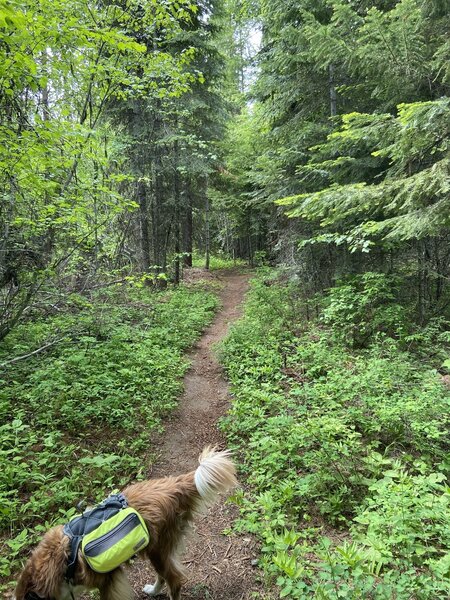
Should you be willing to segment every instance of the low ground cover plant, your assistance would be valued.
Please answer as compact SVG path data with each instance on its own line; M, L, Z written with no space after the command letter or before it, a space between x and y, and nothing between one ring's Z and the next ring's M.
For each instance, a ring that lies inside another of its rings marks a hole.
M183 354L213 317L218 301L214 289L206 284L183 286L160 292L127 284L101 290L88 297L72 296L64 312L19 327L5 339L0 352L0 365L13 357L25 355L42 346L49 340L61 340L47 350L16 363L3 364L0 371L0 573L4 582L13 574L24 552L47 527L70 518L80 500L91 502L102 499L108 490L145 475L151 460L151 436L161 425L162 418L175 406L182 385L181 378L188 364Z
M238 268L245 268L247 265L246 261L240 258L231 258L227 255L215 254L210 256L209 265L210 271L214 271L223 269ZM193 252L192 261L193 267L201 268L205 267L206 260L206 256L197 252Z
M450 497L448 485L450 396L445 379L438 370L448 350L448 336L443 325L417 330L406 316L409 309L397 305L390 281L381 274L364 274L364 280L344 283L345 290L334 290L321 301L322 310L317 320L307 322L296 286L265 272L254 280L243 319L234 327L222 348L222 358L232 385L234 399L230 413L221 425L240 454L252 492L235 497L243 512L237 528L255 533L262 539L262 565L268 577L277 582L282 596L294 598L447 598L450 592L450 544L448 515ZM371 310L363 336L355 335L358 318Z

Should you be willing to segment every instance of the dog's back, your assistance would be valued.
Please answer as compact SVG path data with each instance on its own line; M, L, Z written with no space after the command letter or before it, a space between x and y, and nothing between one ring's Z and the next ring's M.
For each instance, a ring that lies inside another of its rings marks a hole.
M213 448L207 446L199 457L199 465L196 470L179 476L145 481L131 485L123 491L129 505L137 510L145 520L149 528L151 537L156 543L162 531L167 535L167 528L173 527L175 520L188 521L192 519L195 513L212 504L220 493L225 493L237 484L235 466L231 460L229 451L217 451Z
M195 471L175 477L146 481L132 485L123 492L129 504L139 512L146 522L150 533L150 543L143 551L148 557L156 569L158 576L155 585L146 585L143 591L150 596L158 595L164 583L168 584L171 600L178 600L182 584L185 580L184 571L178 560L178 555L182 549L185 535L196 513L213 503L219 494L226 492L236 485L235 467L231 460L229 451L218 452L208 446L199 457L199 466Z

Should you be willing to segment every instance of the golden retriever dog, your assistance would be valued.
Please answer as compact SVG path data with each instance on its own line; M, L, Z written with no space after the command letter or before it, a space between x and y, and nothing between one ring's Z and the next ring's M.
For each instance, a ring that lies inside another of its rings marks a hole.
M229 451L217 451L209 447L200 454L198 468L194 471L178 476L139 482L129 486L122 492L129 506L137 510L145 521L150 535L150 542L139 554L148 557L158 574L154 585L146 585L142 591L151 597L159 594L165 584L171 600L179 600L181 588L185 579L183 571L178 561L178 556L182 548L183 539L197 513L214 502L220 493L229 491L236 483L235 470ZM19 578L15 594L16 600L75 600L86 590L99 589L101 600L133 600L134 594L122 567L105 574L95 572L89 567L79 550L74 576L69 583L65 578L70 548L70 541L63 531L63 526L56 526L48 531L32 553Z

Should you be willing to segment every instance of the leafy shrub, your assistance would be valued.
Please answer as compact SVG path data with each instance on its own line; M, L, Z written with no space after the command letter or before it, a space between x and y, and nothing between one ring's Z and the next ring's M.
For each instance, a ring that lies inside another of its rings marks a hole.
M382 332L390 336L398 336L405 335L407 328L407 310L397 302L399 282L398 278L381 273L367 272L362 275L349 277L330 290L326 299L326 305L322 314L323 322L332 327L338 339L355 348L365 347L371 342L375 333Z
M383 478L374 483L360 513L354 520L352 531L354 542L336 546L328 541L318 553L320 559L318 576L321 580L320 584L301 588L298 598L305 598L313 592L318 598L335 598L337 593L340 597L408 600L412 598L447 598L450 591L450 528L448 518L450 503L449 488L443 484L446 478L442 473L411 476L403 467L399 466L383 473Z
M331 329L323 325L328 318L305 326L292 295L292 286L269 279L264 274L253 283L243 319L233 327L222 348L222 359L231 382L234 397L230 412L221 424L231 442L238 450L252 492L235 497L242 513L237 528L258 534L263 542L261 564L268 575L277 579L282 595L294 598L405 598L447 597L450 587L446 572L450 547L447 525L443 517L448 508L448 491L444 483L448 475L450 398L437 371L406 350L385 331L383 336L371 334L371 344L365 349L350 348L336 332L338 310ZM335 541L326 541L331 533Z
M440 473L432 473L425 475L412 475L401 466L382 473L383 477L370 486L372 494L368 496L354 522L364 525L361 539L384 564L394 561L407 561L418 567L422 567L427 564L432 566L432 570L443 576L450 575L450 564L447 559L436 561L436 557L440 554L442 547L450 547L450 524L448 518L450 506L450 489L442 483L446 481L446 476ZM355 526L354 530L357 535L361 528Z

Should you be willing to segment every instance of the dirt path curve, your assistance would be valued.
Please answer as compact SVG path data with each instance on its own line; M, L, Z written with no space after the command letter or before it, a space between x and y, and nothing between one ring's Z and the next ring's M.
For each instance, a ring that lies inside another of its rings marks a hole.
M159 457L153 467L151 477L158 477L186 472L196 467L198 454L205 445L212 444L225 448L225 442L217 427L217 421L227 410L229 403L229 390L213 348L214 344L224 338L230 323L234 322L241 314L241 304L248 286L249 275L226 271L218 273L218 279L223 286L220 294L222 305L213 322L189 354L191 366L184 379L185 390L180 400L179 407L166 427L159 450ZM255 541L248 536L226 536L222 532L230 527L237 514L235 507L220 501L203 517L197 519L193 533L188 540L187 547L182 559L187 569L188 580L182 592L183 600L247 600L254 596L262 598L261 590L256 582L256 572L251 562L256 558ZM149 598L141 592L144 584L152 582L153 572L149 578L149 564L138 562L129 577L139 599Z

